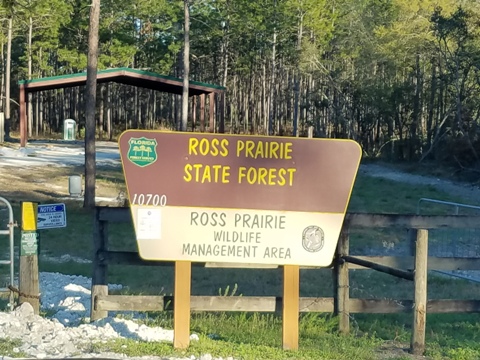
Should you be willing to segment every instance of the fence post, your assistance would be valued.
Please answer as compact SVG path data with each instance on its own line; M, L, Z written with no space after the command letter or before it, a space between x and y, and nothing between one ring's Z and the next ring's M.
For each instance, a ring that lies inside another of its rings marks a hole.
M38 255L29 255L27 256L21 256L19 263L19 293L20 291L19 300L19 304L26 302L31 303L34 313L35 314L39 314L40 305L39 294L39 282L38 259Z
M96 206L94 214L94 220L93 249L94 253L93 260L93 273L92 280L91 303L91 313L90 320L93 321L104 318L108 316L108 311L100 311L96 309L96 296L102 295L108 295L107 270L109 266L100 263L100 252L108 250L108 223L99 219L100 209Z
M416 244L415 263L414 286L415 290L414 297L414 304L413 325L411 341L411 352L415 355L423 355L425 348L425 336L427 301L427 272L428 250L428 230L420 229L417 231Z
M21 236L19 254L20 252L19 269L19 304L26 302L30 303L35 314L39 314L40 308L39 274L38 259L38 244L37 221L37 208L38 204L33 202L21 202L22 217L21 226Z
M335 252L333 263L332 275L333 291L333 312L335 316L339 316L339 301L338 297L339 281L339 267L342 260L341 258L340 251L340 247L341 237L340 237L336 247Z
M348 229L343 229L340 235L337 250L335 269L336 274L334 278L336 281L336 296L334 300L334 310L339 317L339 330L341 334L349 334L349 314L350 316L349 307L349 267L348 262L342 261L341 256L349 254L349 240Z
M409 246L409 255L411 256L415 256L416 249L417 235L417 230L412 228L408 230Z

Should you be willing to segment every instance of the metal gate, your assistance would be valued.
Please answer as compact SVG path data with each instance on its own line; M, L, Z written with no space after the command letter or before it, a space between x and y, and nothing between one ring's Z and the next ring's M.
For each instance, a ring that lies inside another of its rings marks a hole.
M429 233L429 255L439 257L480 257L480 229L432 229ZM476 206L453 202L424 198L422 198L418 201L417 210L417 215L463 215L480 216L480 206Z
M0 228L0 241L2 241L2 236L7 235L9 238L9 260L0 259L0 266L9 266L10 269L8 285L13 286L14 280L14 229L16 225L14 222L13 211L11 204L4 198L0 196L0 203L4 203L8 211L8 218L7 229L2 229L3 225ZM13 292L8 287L2 288L0 286L0 292L10 292L9 302L11 310L13 308L14 296Z

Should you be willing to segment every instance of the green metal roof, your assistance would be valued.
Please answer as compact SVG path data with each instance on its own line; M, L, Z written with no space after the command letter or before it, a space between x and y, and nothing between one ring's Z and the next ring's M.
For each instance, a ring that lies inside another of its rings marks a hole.
M97 83L115 82L172 93L181 94L183 89L183 79L159 74L153 72L123 67L121 68L114 68L97 71ZM86 81L86 71L80 73L70 74L27 80L22 80L17 83L24 86L27 92L46 90L85 85ZM221 86L194 81L189 81L189 95L193 95L206 94L214 92L223 92L227 89Z

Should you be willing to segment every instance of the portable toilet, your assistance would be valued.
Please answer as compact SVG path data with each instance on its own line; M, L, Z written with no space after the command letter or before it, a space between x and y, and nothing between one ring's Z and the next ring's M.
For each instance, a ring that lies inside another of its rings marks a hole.
M71 119L68 119L64 120L64 140L74 141L76 138L76 124L75 120Z

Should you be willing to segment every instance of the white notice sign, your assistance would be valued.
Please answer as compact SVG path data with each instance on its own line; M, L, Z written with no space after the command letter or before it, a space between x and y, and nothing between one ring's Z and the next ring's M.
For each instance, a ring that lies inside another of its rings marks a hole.
M150 240L161 239L161 209L149 208L139 208L137 214L136 230L138 239Z
M37 222L37 229L41 230L46 229L66 227L67 223L66 218L66 207L64 203L60 203L56 204L46 204L38 205Z

